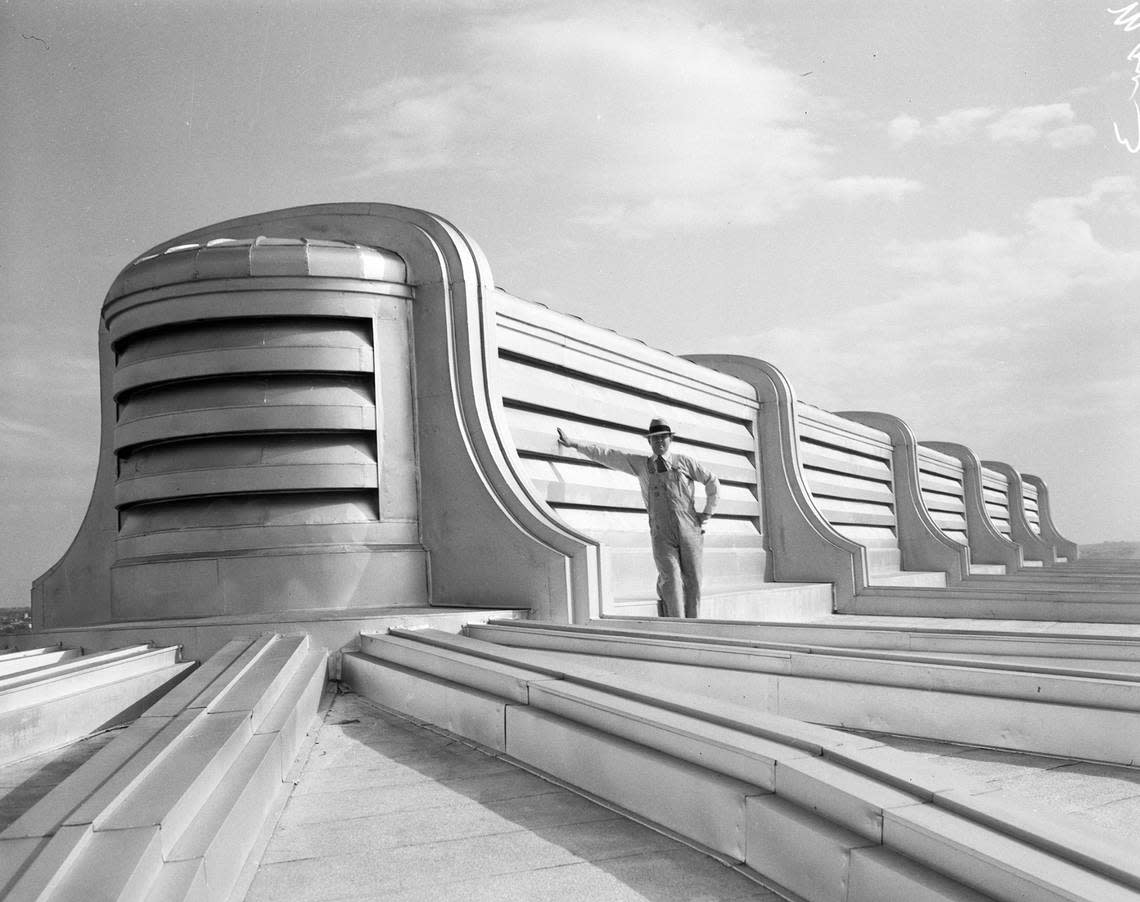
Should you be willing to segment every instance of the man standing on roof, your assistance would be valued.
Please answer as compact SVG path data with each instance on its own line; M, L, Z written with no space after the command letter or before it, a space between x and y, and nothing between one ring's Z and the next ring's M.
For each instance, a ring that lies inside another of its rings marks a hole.
M697 618L700 599L701 565L704 527L713 514L718 500L719 482L716 476L690 457L667 452L674 434L665 419L653 418L646 435L653 454L648 456L632 454L607 446L579 442L568 437L562 429L558 429L558 443L575 449L588 458L608 467L637 477L648 513L653 554L658 573L657 588L660 614L664 616ZM703 513L697 513L694 502L694 484L697 480L705 485L706 502Z

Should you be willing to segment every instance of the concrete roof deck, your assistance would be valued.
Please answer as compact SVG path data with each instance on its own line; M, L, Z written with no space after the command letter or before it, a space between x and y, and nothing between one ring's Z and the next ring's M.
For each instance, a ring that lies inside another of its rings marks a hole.
M316 899L325 900L551 899L634 900L774 900L780 897L717 860L445 734L380 709L355 694L335 695L295 772L296 785L251 878L246 902ZM876 734L874 738L942 767L963 780L988 788L997 798L1052 817L1059 814L1118 837L1140 837L1140 769ZM116 734L110 731L0 769L0 827L9 823Z
M246 902L385 899L394 902L417 900L605 900L775 900L780 898L739 872L702 853L456 739L381 710L354 694L341 694L330 707L246 895Z
M443 733L378 708L355 694L337 695L299 772L294 792L273 833L245 902L275 902L288 899L507 900L517 899L720 900L781 898L721 862ZM1060 813L1089 828L1121 836L1140 836L1140 769L876 734L874 738L946 769L962 782L985 786L999 799L1054 817Z
M87 737L59 748L43 752L34 756L0 767L0 832L6 828L55 786L113 739L127 725L122 725ZM0 891L4 887L0 881Z

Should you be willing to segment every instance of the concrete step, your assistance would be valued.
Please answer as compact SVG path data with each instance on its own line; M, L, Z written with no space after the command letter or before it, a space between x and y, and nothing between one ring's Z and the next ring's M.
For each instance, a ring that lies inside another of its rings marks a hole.
M863 595L888 597L895 596L928 599L943 598L955 601L975 599L1006 601L1013 600L1078 604L1111 603L1140 605L1140 598L1135 591L1114 585L1091 587L1085 584L1064 585L1013 578L1012 583L986 582L978 585L973 581L939 590L919 587L911 589L876 586L865 588Z
M1076 592L1096 593L1101 592L1129 593L1140 599L1140 578L1116 574L1095 576L1069 573L1056 573L1051 570L1023 570L1009 575L983 576L972 575L958 587L973 590L1000 590L1019 589L1031 591Z
M659 634L620 633L547 624L489 625L470 626L465 632L467 637L498 645L563 652L598 657L615 657L732 670L787 674L813 679L830 679L900 686L916 686L955 692L1077 704L1085 706L1131 709L1140 706L1140 679L1134 674L1100 669L1095 662L1084 662L1082 667L1017 663L951 652L936 653L864 649L663 636ZM453 642L447 634L415 633L426 641ZM1140 651L1140 643L1135 643L1132 651Z
M1016 588L976 590L968 587L939 589L888 587L867 587L854 598L837 605L836 612L856 615L979 618L992 618L1010 620L1042 620L1093 623L1140 623L1140 601L1131 593L1120 592Z
M322 652L310 652L296 671L260 730L253 736L191 824L172 849L163 868L174 867L185 885L184 895L174 895L174 887L166 884L153 889L149 898L161 902L192 898L203 887L209 899L227 899L259 838L262 825L283 806L288 789L285 779L305 733L311 727L325 681L326 655ZM202 877L199 881L182 872L186 862L194 862Z
M947 586L946 573L939 571L872 571L868 578L872 586L926 587L938 588Z
M15 840L6 840L0 839L0 898L8 899L8 891L14 883L16 878L43 847L43 841L35 838L26 838Z
M156 653L168 656L173 649L155 649L148 645L135 645L128 647L71 658L59 663L49 662L28 670L0 677L0 703L9 708L7 700L14 697L14 691L30 686L49 687L54 682L63 683L68 676L84 673L93 679L99 679L103 672L114 668L113 673L117 677L142 669Z
M64 662L80 656L81 650L73 648L63 648L58 645L20 651L8 652L0 654L0 678L45 666Z
M327 652L310 650L307 637L265 637L232 641L168 697L164 698L20 817L0 837L0 850L18 857L8 882L12 899L185 898L227 899L268 816L277 812L286 792L283 780L314 717L326 676Z
M554 674L570 672L603 685L608 681L631 680L678 688L695 696L730 699L745 707L823 724L994 746L1022 751L1127 764L1140 756L1140 742L1133 728L1140 681L1132 674L1086 668L1024 667L957 656L935 657L896 652L872 654L824 650L806 652L775 648L732 647L722 644L625 637L573 637L549 630L471 626L467 638L422 631L407 634L424 642L470 653ZM362 637L362 650L369 651L370 637Z
M23 896L23 887L18 887L11 897L12 902L22 902L25 898L48 899L68 902L140 902L161 868L161 842L158 829L153 826L100 833L90 833L78 853L57 874L57 880L47 896Z
M713 585L703 588L699 616L727 620L737 620L761 622L769 620L800 619L812 619L830 614L833 608L833 588L831 583L763 583L748 585ZM657 611L657 600L654 594L615 598L612 608L613 616L654 616Z
M286 774L295 758L315 716L327 681L328 652L323 649L309 651L295 669L293 676L268 714L254 731L255 736L270 733L280 733L282 744L282 775Z
M252 636L272 634L309 635L314 647L331 649L330 677L336 679L340 649L350 649L362 631L382 631L390 627L410 627L433 625L443 629L457 629L466 622L493 618L527 617L530 608L495 608L390 605L339 610L317 608L301 611L223 615L200 618L118 621L112 628L102 625L54 631L52 636L67 644L88 647L106 647L119 634L163 644L181 644L184 658L208 661L235 636Z
M987 800L996 803L1007 802L1040 821L1049 820L1060 813L1069 822L1076 821L1135 840L1140 819L1140 798L1135 791L1137 776L1135 767L1096 765L1064 759L882 734L862 734L923 760L935 761L938 766L950 770L980 792L985 788Z
M3 897L7 902L36 902L84 900L139 900L146 885L156 875L160 862L157 829L122 831L97 837L84 827L64 827L45 843L39 843L35 853L29 857L30 864L19 862L16 870L19 876L0 889L7 891ZM34 840L20 840L22 844Z
M401 631L378 635L364 634L361 638L362 651L375 658L411 669L430 673L506 699L526 703L530 686L536 681L562 677L557 672L502 663L493 659L473 657L468 648L472 644L467 638L434 630ZM409 637L420 641L408 642Z
M914 759L878 743L716 699L677 692L669 682L591 674L588 666L534 669L534 652L477 647L489 644L459 636L438 659L420 651L426 671L412 668L414 643L429 645L440 637L409 634L374 642L362 636L362 652L345 656L344 671L349 684L379 704L485 744L530 768L760 874L763 879L802 899L1137 899L1140 874L1129 848L1110 835L1089 835L1082 847L1068 849L1069 836L1050 825L1036 831L940 774L915 765ZM491 685L511 667L511 699L441 676L438 661L453 661L449 675L487 669L483 685ZM403 665L373 657L366 649L389 655L403 646ZM522 702L517 677L528 668L534 672ZM482 654L460 663L462 646ZM497 656L515 657L514 664L492 659ZM933 887L953 894L932 895Z
M620 620L611 618L590 621L583 627L600 633L668 634L680 637L715 638L747 644L924 652L925 655L946 653L981 658L993 657L1007 662L1054 663L1059 666L1082 665L1093 669L1134 672L1140 664L1140 631L1113 634L1111 625L1103 625L1101 634L1067 633L1054 629L1055 625L1027 622L1011 626L991 620L959 621L947 625L934 618L915 618L918 625L895 625L897 618L883 617L856 618L839 615L826 621L755 623L706 620L663 621L658 618ZM542 624L533 622L528 625L539 628ZM493 626L506 622L491 620Z
M65 825L86 825L112 801L118 797L192 721L192 716L179 717L138 719L19 817L0 836L0 840L50 837Z
M196 860L165 863L161 868L150 886L146 899L156 902L179 900L186 902L211 902L212 897L207 893L205 871Z
M277 637L267 643L256 658L212 701L152 768L134 781L129 791L109 805L92 823L96 831L129 829L134 827L160 826L163 852L166 856L248 743L308 651L308 637Z
M253 732L257 732L262 722L293 677L297 669L307 658L309 650L309 640L307 636L289 636L276 639L228 686L209 703L206 709L211 715L232 712L249 713Z
M222 687L244 670L256 654L269 640L265 637L257 640L249 638L233 640L156 702L109 744L68 777L0 834L0 838L49 837L62 824L86 824L112 805L122 792L147 771L220 689L217 682L222 679Z
M158 648L135 646L130 648L75 658L9 675L0 680L0 764L16 761L74 741L93 732L130 721L193 668L190 662L180 662L178 647Z
M229 640L219 650L200 665L187 679L165 695L143 714L148 717L172 716L185 711L196 711L206 708L213 700L251 667L273 639L272 633L256 637L242 637Z
M195 719L166 751L165 755L147 772L137 779L123 795L93 820L93 829L97 831L121 830L139 827L158 827L161 831L164 855L169 851L252 737L248 712L238 711L207 715Z
M974 632L985 634L1008 632L1024 632L1045 635L1067 635L1098 638L1112 637L1125 638L1140 638L1140 624L1125 623L1003 619L959 617L951 615L943 617L863 615L837 613L816 621L811 625L841 624L853 627L866 627L879 628L885 625L909 628Z
M81 827L63 827L46 840L30 838L0 841L1 860L5 862L8 880L2 888L6 902L23 902L50 898L49 894L57 887L62 876L77 858L90 836L90 831Z
M1028 580L1086 582L1093 586L1119 584L1135 585L1140 582L1140 571L1134 572L1101 571L1095 570L1083 571L1066 569L1061 567L1022 569L1005 575L1012 579L1023 578Z

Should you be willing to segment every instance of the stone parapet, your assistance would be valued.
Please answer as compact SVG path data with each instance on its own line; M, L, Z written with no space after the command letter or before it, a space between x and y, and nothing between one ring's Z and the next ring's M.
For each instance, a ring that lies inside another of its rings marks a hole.
M105 299L100 332L101 450L90 508L68 552L33 584L33 624L39 634L191 620L215 624L368 618L377 610L437 606L528 609L544 619L577 623L602 615L640 615L652 611L655 571L637 485L556 444L560 425L576 438L637 452L650 417L665 416L677 434L676 449L704 463L721 481L720 505L706 532L706 593L720 616L764 619L768 588L807 583L793 607L816 610L828 583L841 607L868 586L954 586L976 566L1018 568L1018 545L1029 563L1052 563L1056 541L1043 487L1000 464L981 468L970 453L937 460L941 447L922 452L904 422L885 414L837 414L803 403L776 367L752 358L724 355L675 356L509 294L495 286L487 260L472 240L439 216L393 205L348 203L292 208L221 222L159 244L122 270Z
M1010 535L1011 539L1021 546L1024 560L1030 562L1038 562L1038 566L1043 565L1050 565L1056 562L1056 555L1052 545L1045 541L1035 526L1036 520L1036 508L1034 503L1034 520L1030 520L1026 502L1026 494L1021 476L1014 467L1004 462L985 460L981 463L985 469L996 472L1005 480L1007 494L1006 505L1009 513Z
M1053 545L1057 557L1070 564L1079 559L1079 548L1077 544L1061 535L1054 524L1050 508L1048 487L1042 478L1031 474L1021 473L1023 485L1034 488L1038 510L1039 532L1045 540Z
M981 462L971 449L962 444L940 441L924 441L920 445L957 460L962 468L964 512L966 531L972 562L980 564L992 564L1004 566L1007 572L1016 572L1022 566L1022 555L1020 547L1010 539L1008 529L1008 517L995 522L987 503L987 493L992 491L986 484Z
M843 411L839 415L884 432L891 439L894 499L903 570L944 571L949 585L959 584L969 574L970 560L968 547L942 531L929 512L924 496L918 443L911 428L900 418L884 413L860 411Z
M773 579L789 581L825 581L834 583L836 603L851 598L869 582L868 552L864 545L844 535L832 526L815 504L801 464L801 441L799 423L799 404L791 384L775 366L754 358L736 355L691 355L686 359L750 383L755 391L758 403L757 436L769 534Z

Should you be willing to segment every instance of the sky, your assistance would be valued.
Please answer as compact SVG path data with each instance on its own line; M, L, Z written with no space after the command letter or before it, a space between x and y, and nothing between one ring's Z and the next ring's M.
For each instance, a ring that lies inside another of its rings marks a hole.
M831 410L876 410L901 416L922 440L952 441L1046 479L1059 531L1079 543L1140 539L1140 91L1140 3L1106 2L808 2L804 0L678 0L577 2L294 0L0 0L0 606L26 603L31 581L64 553L88 506L98 451L97 325L102 298L118 271L150 246L188 230L232 217L307 203L385 201L427 209L452 221L482 245L500 287L674 353L737 353L769 360L788 376L800 399Z

